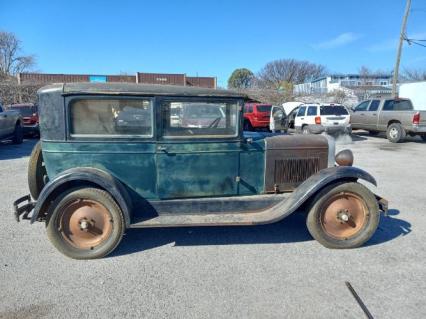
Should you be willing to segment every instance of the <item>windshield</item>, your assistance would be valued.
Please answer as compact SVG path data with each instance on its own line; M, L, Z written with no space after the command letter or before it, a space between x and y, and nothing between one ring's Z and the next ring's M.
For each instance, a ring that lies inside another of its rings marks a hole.
M348 115L348 112L344 106L338 105L325 105L320 107L320 111L321 115Z
M32 116L35 111L34 107L28 106L22 107L15 106L11 106L10 109L18 111L21 115L27 117Z
M257 105L257 111L260 112L270 112L272 107L272 105Z

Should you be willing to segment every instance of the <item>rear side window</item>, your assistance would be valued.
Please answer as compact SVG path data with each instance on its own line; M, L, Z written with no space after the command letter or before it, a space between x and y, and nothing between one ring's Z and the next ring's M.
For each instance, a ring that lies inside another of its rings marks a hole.
M257 105L256 108L258 112L270 112L272 107L272 105Z
M153 133L152 128L152 103L149 99L144 100L128 99L83 99L71 102L69 109L70 113L70 135L73 137L121 137L135 136L142 137L151 137Z
M253 111L253 106L251 105L246 105L245 108L245 113L252 113Z
M315 106L309 106L307 112L307 116L316 116L317 114L317 107Z
M320 107L320 111L321 115L348 115L348 111L347 110L344 106L340 105L325 105Z
M410 101L408 100L386 100L384 105L383 107L383 111L396 111L413 110L413 107Z
M377 111L380 104L380 100L373 100L370 105L369 109L367 110L372 111Z
M230 137L237 136L238 130L237 124L239 119L238 114L239 107L237 102L207 102L185 101L164 101L161 106L163 125L163 136L167 138L174 137L190 137L199 138ZM177 118L171 114L181 114ZM178 108L179 112L175 112Z
M304 106L300 107L298 111L297 116L304 116L305 114L306 108L307 107Z

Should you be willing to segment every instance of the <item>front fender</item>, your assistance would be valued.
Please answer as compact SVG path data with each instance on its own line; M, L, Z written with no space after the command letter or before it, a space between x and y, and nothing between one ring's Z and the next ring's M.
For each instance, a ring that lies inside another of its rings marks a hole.
M130 224L131 209L132 210L130 197L127 191L121 182L111 174L99 169L87 167L81 168L72 168L61 173L43 187L36 204L32 215L31 222L32 223L36 221L40 214L43 215L47 210L51 202L59 193L68 189L77 183L85 183L99 187L107 191L114 199L122 210L127 228Z
M296 190L287 198L273 206L252 216L252 224L264 224L276 222L286 217L294 212L310 199L319 191L329 184L336 183L343 181L355 181L359 179L365 180L377 186L377 183L373 176L366 172L356 167L338 166L324 169L309 178L295 189Z

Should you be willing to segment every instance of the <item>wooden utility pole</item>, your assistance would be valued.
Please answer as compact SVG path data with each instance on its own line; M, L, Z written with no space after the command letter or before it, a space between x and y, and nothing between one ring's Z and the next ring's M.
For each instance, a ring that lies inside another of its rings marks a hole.
M397 87L397 83L399 74L399 69L402 50L403 45L405 38L407 21L410 10L411 4L411 0L407 0L406 5L405 12L402 23L399 42L398 46L396 59L393 76L392 92L392 96L396 98L397 97L398 97Z

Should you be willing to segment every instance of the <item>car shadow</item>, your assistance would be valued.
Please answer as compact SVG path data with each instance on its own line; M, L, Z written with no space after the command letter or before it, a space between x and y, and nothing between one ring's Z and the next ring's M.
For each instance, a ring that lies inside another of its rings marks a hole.
M173 243L176 246L233 245L257 244L292 243L309 241L313 240L306 227L306 214L302 213L296 213L291 215L279 222L274 224L255 226L207 227L163 228L132 229L128 229L119 247L108 257L112 257L131 254L155 248ZM399 214L399 210L390 209L387 217L382 217L379 227L375 234L364 246L369 246L378 245L392 240L400 236L404 236L411 232L411 224L403 220L393 217Z
M389 209L387 216L381 216L381 220L377 230L373 236L364 246L371 246L381 244L392 240L398 237L408 235L412 231L410 223L402 219L396 218L400 213L400 211L396 209Z
M38 139L34 138L30 139L25 139L22 144L13 144L12 142L6 141L1 141L0 144L0 160L16 159L19 158L26 157L30 155L34 146L38 141Z
M373 139L378 139L387 141L386 133L385 132L381 132L377 135L371 135L366 131L356 131L356 133L353 133L352 137L357 136L357 138L364 140L368 139L366 137ZM413 136L407 135L405 139L401 144L406 143L415 143L426 144L426 141L423 141L420 136ZM390 145L395 145L395 144L388 141Z

